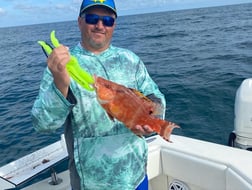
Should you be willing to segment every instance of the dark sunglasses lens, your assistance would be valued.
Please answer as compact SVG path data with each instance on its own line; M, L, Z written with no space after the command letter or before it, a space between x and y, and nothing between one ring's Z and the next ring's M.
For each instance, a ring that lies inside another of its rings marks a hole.
M101 18L104 26L112 27L114 24L115 19L113 17L107 16L101 16L94 14L86 14L85 16L85 20L87 24L93 24L93 25L98 23L98 22Z
M108 16L104 16L103 19L103 23L105 26L112 27L114 24L115 19L112 17Z
M99 20L99 16L98 15L90 14L86 14L85 16L85 20L87 24L97 24Z

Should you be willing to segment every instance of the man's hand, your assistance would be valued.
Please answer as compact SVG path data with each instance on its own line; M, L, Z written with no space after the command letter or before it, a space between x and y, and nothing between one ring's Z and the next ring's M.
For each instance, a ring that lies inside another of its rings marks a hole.
M54 78L54 82L56 86L66 98L68 91L68 90L70 83L70 78L68 73L66 69L66 64L69 62L70 58L70 54L67 47L60 45L59 47L55 48L54 48L47 61L48 67L52 73L52 74Z
M143 125L145 126L137 125L131 128L131 130L132 132L139 136L148 135L149 135L154 132L149 125Z

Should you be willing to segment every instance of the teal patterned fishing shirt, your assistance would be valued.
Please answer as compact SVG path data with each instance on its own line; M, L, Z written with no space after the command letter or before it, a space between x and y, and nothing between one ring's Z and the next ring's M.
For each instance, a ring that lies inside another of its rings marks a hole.
M40 88L40 92L34 104L32 111L33 123L36 130L41 131L53 131L62 126L71 111L71 124L73 129L74 139L74 157L77 170L80 177L82 190L120 190L132 190L136 188L144 178L146 171L148 148L145 139L137 136L133 133L120 122L116 120L112 120L98 102L94 91L88 91L84 89L71 78L70 88L76 100L75 104L68 101L54 85L52 75L47 67L44 73ZM91 74L103 77L115 82L140 91L145 95L153 94L162 101L163 106L165 107L165 100L163 95L159 90L156 84L150 77L143 63L137 55L130 51L122 48L115 47L111 45L107 50L98 55L92 53L84 49L79 44L71 50L71 54L77 58L81 67Z

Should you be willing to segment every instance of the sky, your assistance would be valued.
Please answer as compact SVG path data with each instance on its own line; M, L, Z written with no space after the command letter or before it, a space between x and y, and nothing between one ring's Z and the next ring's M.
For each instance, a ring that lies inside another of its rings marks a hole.
M4 27L26 25L57 22L77 20L78 15L80 6L82 0L0 0L0 28ZM196 8L203 7L209 7L226 5L246 3L252 3L252 0L115 0L117 11L119 16L136 14L145 13L166 11L175 10Z

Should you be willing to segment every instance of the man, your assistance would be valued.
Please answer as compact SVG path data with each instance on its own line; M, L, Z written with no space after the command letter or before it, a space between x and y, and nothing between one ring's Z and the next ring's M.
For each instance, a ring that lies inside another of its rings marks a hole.
M148 153L146 140L140 136L153 132L149 126L143 126L137 125L131 131L118 121L112 121L97 101L95 92L91 92L84 89L69 77L66 66L70 58L70 53L77 58L81 67L90 73L100 76L128 87L137 89L146 95L161 102L165 108L165 102L163 94L159 91L157 86L150 77L143 63L137 55L130 51L122 48L115 47L110 44L113 33L116 23L117 14L114 2L113 0L84 0L81 5L78 23L81 34L81 42L68 52L68 48L62 45L54 49L47 61L48 66L45 72L41 83L39 95L36 100L32 109L33 123L36 130L41 131L52 131L64 125L65 129L65 136L70 159L70 163L69 167L71 180L71 185L73 190L85 189L90 190L116 190L121 189L126 190L143 189L148 190L148 182L146 174L147 154Z

